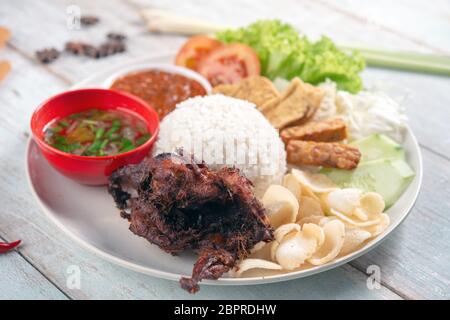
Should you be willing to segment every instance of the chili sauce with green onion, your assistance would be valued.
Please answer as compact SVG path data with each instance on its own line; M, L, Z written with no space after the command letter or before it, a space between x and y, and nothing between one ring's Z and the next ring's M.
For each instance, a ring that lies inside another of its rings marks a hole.
M145 123L139 116L120 110L110 110L90 109L79 113L75 113L61 119L55 121L48 125L44 132L44 139L46 143L55 148L65 152L82 156L107 156L120 154L134 149L143 144L150 139L151 135Z

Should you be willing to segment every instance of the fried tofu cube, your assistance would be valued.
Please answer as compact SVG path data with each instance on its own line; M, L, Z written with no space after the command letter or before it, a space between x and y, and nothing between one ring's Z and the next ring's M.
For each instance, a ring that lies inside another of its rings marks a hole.
M222 94L226 96L229 96L234 97L234 94L238 91L239 87L239 85L237 84L220 84L222 85L215 86L212 91L213 94Z
M225 84L219 85L213 88L213 93L218 93L233 97L240 99L246 100L255 104L260 111L262 106L268 102L279 97L279 92L273 84L269 79L262 76L251 76L241 80L235 84Z
M311 85L304 82L298 78L294 78L289 86L281 95L278 99L274 99L265 104L260 111L264 114L269 121L275 128L280 129L305 122L311 118L317 110L324 95L324 91L320 88Z
M252 76L239 81L239 89L235 92L233 96L237 98L249 101L255 104L260 111L262 106L268 101L278 98L280 94L270 79L266 78L262 76Z

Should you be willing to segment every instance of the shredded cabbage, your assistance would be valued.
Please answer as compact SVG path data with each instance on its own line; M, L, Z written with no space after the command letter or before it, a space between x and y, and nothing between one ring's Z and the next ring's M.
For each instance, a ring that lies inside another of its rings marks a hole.
M337 110L347 123L349 127L349 131L352 139L359 139L370 135L374 133L382 133L390 137L394 140L400 143L403 141L403 137L406 126L407 118L402 107L392 99L383 93L379 92L375 92L363 91L355 95L350 94L346 92L341 91L337 93Z
M325 91L325 95L321 102L319 108L314 116L313 120L318 121L334 117L340 117L347 123L350 140L360 139L375 133L383 133L399 143L403 142L403 137L406 126L407 118L403 107L384 93L380 92L362 91L357 94L353 94L343 91L338 91L335 84L329 80L319 85Z
M246 27L227 30L217 33L216 37L223 42L228 43L238 42L246 44L253 48L258 54L261 64L262 75L266 76L271 79L280 78L291 79L299 76L303 81L313 84L318 84L328 79L335 81L339 89L355 93L362 89L362 81L359 74L365 67L364 59L356 52L347 54L337 48L329 38L323 36L318 42L311 42L304 36L300 36L296 30L290 25L277 20L260 20Z

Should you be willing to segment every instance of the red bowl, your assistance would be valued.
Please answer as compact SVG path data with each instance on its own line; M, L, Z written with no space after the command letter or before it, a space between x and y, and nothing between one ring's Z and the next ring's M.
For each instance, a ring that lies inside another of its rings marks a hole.
M107 183L108 176L119 167L129 164L139 163L150 151L159 131L159 121L158 116L154 109L140 99L128 94L116 91L104 89L80 89L62 93L52 97L40 105L33 114L31 120L31 128L33 137L43 154L50 164L62 174L83 184L94 185L103 185ZM118 155L97 157L93 156L81 156L67 153L59 150L47 144L44 140L44 129L52 121L92 108L107 110L116 109L124 109L140 116L146 122L148 129L152 136L147 142L133 150Z

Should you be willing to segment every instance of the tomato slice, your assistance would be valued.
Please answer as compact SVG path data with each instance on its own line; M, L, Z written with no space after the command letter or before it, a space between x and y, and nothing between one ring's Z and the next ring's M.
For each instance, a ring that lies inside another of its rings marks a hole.
M260 74L260 61L255 51L250 47L246 45L237 43L235 44L223 45L213 50L201 60L198 68L198 72L208 79L213 86L221 84L228 84L237 82L241 79L246 77Z
M181 66L196 70L198 66L200 60L205 56L212 50L222 45L220 41L203 35L201 35L192 37L182 46L177 55L175 59L175 64Z

